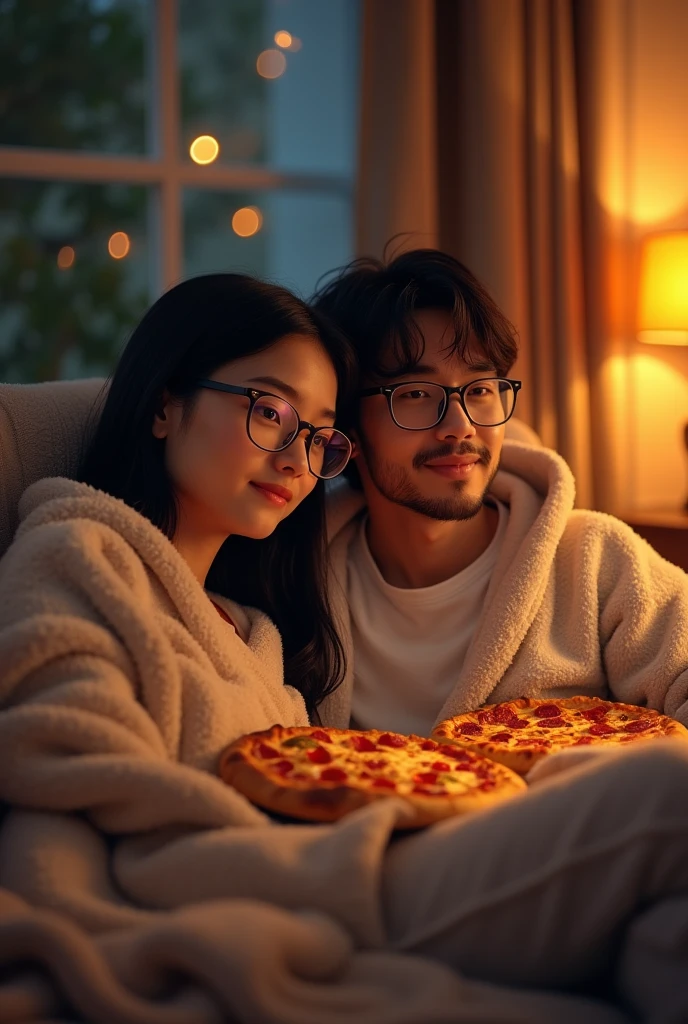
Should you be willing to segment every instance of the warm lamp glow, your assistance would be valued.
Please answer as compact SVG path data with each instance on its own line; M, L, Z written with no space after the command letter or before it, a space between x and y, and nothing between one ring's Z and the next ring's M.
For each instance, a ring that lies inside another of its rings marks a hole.
M284 49L288 49L292 43L292 35L287 31L281 30L275 33L274 38L276 45Z
M235 233L241 237L250 237L259 231L263 222L261 211L256 207L244 207L236 211L232 218L232 227Z
M641 259L641 270L638 315L638 339L653 344L688 345L688 231L673 231L659 235L649 236L644 240Z
M192 160L199 165L206 165L212 163L218 156L220 147L218 141L213 136L207 135L202 135L193 140L190 146L189 152Z
M111 257L115 259L121 259L127 256L130 250L130 239L126 232L118 231L111 235L108 242L108 251Z

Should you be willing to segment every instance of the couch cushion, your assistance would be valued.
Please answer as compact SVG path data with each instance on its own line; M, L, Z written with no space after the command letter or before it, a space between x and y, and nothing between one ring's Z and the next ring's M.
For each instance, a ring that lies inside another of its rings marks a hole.
M0 554L4 553L18 525L17 507L20 496L29 485L42 477L58 475L72 476L76 473L82 453L95 425L97 414L94 407L105 383L103 378L24 385L0 384Z

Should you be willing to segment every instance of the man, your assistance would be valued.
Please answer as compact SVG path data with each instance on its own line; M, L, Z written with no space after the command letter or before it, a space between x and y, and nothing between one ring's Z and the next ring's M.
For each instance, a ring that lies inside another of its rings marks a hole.
M358 349L362 376L360 399L347 426L356 446L350 487L333 490L330 502L332 595L349 661L345 682L320 707L324 724L427 734L443 718L518 696L559 697L586 694L655 708L688 724L688 574L666 562L622 522L602 513L573 510L574 482L566 463L555 452L504 440L506 424L514 411L521 383L508 377L517 352L514 330L475 277L454 258L430 249L402 254L387 265L371 260L357 261L316 295L316 305L346 331Z

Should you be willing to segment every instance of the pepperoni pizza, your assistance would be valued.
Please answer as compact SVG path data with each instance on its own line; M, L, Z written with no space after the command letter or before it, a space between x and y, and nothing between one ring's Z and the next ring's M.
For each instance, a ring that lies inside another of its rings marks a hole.
M414 814L399 827L416 828L451 816L464 814L517 795L526 789L523 779L506 767L453 744L413 735L409 736L375 730L361 731L311 727L275 727L243 736L226 748L220 757L219 772L221 778L259 806L282 815L310 821L333 821L368 803L395 794L412 806Z
M563 748L604 743L618 745L660 737L673 736L688 738L688 730L677 721L656 711L632 705L607 701L595 697L578 696L553 700L521 698L498 704L484 706L475 711L446 719L434 729L432 735L438 742L452 742L492 759L520 774L526 774L538 760Z

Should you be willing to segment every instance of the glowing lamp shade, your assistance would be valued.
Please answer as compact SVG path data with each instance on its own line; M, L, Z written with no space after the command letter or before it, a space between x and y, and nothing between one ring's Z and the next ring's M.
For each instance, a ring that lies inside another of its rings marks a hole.
M640 341L654 344L673 345L688 345L688 231L674 231L659 235L649 236L643 241L638 314L638 337Z

